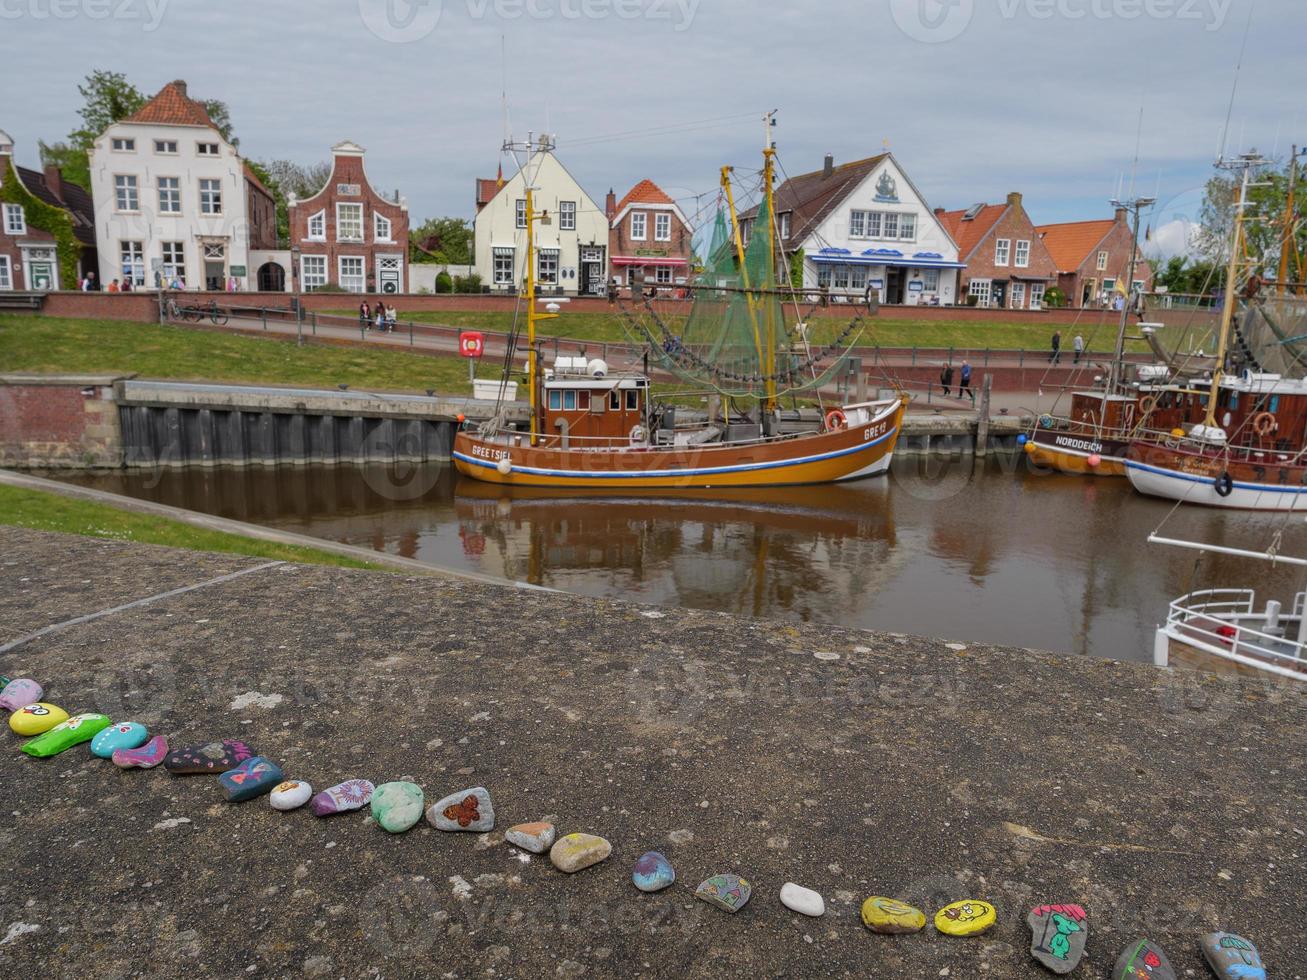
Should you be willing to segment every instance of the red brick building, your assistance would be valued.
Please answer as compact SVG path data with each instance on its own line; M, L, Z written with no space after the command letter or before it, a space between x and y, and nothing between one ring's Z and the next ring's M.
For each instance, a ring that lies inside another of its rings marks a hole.
M58 167L48 167L42 172L18 166L14 160L12 139L0 130L0 184L5 188L4 201L0 203L0 291L41 291L77 289L84 273L97 269L94 214L91 196L81 187L64 180ZM75 243L67 243L63 250L75 249L77 254L61 254L59 242L51 228L37 226L44 223L38 214L42 204L58 209L67 215Z
M1038 231L1057 266L1059 287L1073 308L1098 308L1111 305L1120 288L1129 289L1130 285L1125 283L1134 249L1134 235L1126 209L1117 209L1114 219L1068 223L1039 226ZM1153 287L1153 271L1141 254L1137 260L1133 286L1149 292Z
M324 188L310 199L289 201L289 227L292 246L300 251L297 274L300 288L308 293L330 282L355 293L400 294L408 291L409 222L407 204L402 198L393 200L374 190L364 171L364 148L346 140L333 147L333 171Z
M619 203L612 189L607 195L606 211L610 227L609 250L611 269L610 275L626 285L630 284L635 270L642 269L645 283L671 286L688 278L692 251L693 230L678 205L651 180L641 180Z
M970 302L968 297L976 296L975 305L984 308L1023 310L1042 310L1046 290L1057 283L1057 267L1024 207L1022 194L1014 192L1001 204L978 204L965 211L936 211L937 216L959 246L959 259L966 267L961 274L959 289L960 302Z

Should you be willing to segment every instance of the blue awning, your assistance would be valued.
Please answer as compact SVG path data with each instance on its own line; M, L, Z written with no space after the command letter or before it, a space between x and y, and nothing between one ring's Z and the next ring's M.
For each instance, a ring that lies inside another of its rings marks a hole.
M892 257L884 255L873 255L833 254L827 250L810 256L815 264L840 265L888 266L928 269L966 269L965 263L951 262L940 259L932 259L905 257Z

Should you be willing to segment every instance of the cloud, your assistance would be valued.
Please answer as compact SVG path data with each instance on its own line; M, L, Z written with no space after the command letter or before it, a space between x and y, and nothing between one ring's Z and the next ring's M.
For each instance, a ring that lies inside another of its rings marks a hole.
M1194 240L1200 228L1185 218L1177 218L1154 229L1146 247L1147 254L1165 259L1180 255L1195 255Z

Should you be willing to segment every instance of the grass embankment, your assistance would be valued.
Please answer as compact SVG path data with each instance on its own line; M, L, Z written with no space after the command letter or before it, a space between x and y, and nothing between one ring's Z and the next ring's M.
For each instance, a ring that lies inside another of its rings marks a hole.
M0 485L0 524L34 529L78 534L93 537L162 545L200 551L217 552L301 563L384 570L384 567L309 548L278 544L200 528L156 516L117 509L107 505L19 487Z
M461 359L328 344L307 344L301 348L288 341L163 325L84 319L59 319L18 315L0 315L0 371L51 373L135 373L145 378L221 382L305 385L331 388L343 383L357 389L417 391L433 389L442 394L468 394L467 367Z

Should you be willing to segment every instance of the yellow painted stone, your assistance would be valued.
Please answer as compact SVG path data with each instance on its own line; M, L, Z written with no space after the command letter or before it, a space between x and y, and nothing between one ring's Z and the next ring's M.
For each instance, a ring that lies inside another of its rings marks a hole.
M9 720L10 727L17 734L23 736L34 736L42 734L67 721L70 716L62 709L49 703L34 703L12 713Z
M985 902L974 900L967 900L952 904L936 913L934 921L936 929L943 934L958 937L974 936L983 933L995 924L997 916L993 906Z
M890 935L917 933L926 927L926 918L923 912L905 903L885 897L870 897L861 906L861 918L866 927L876 933Z

